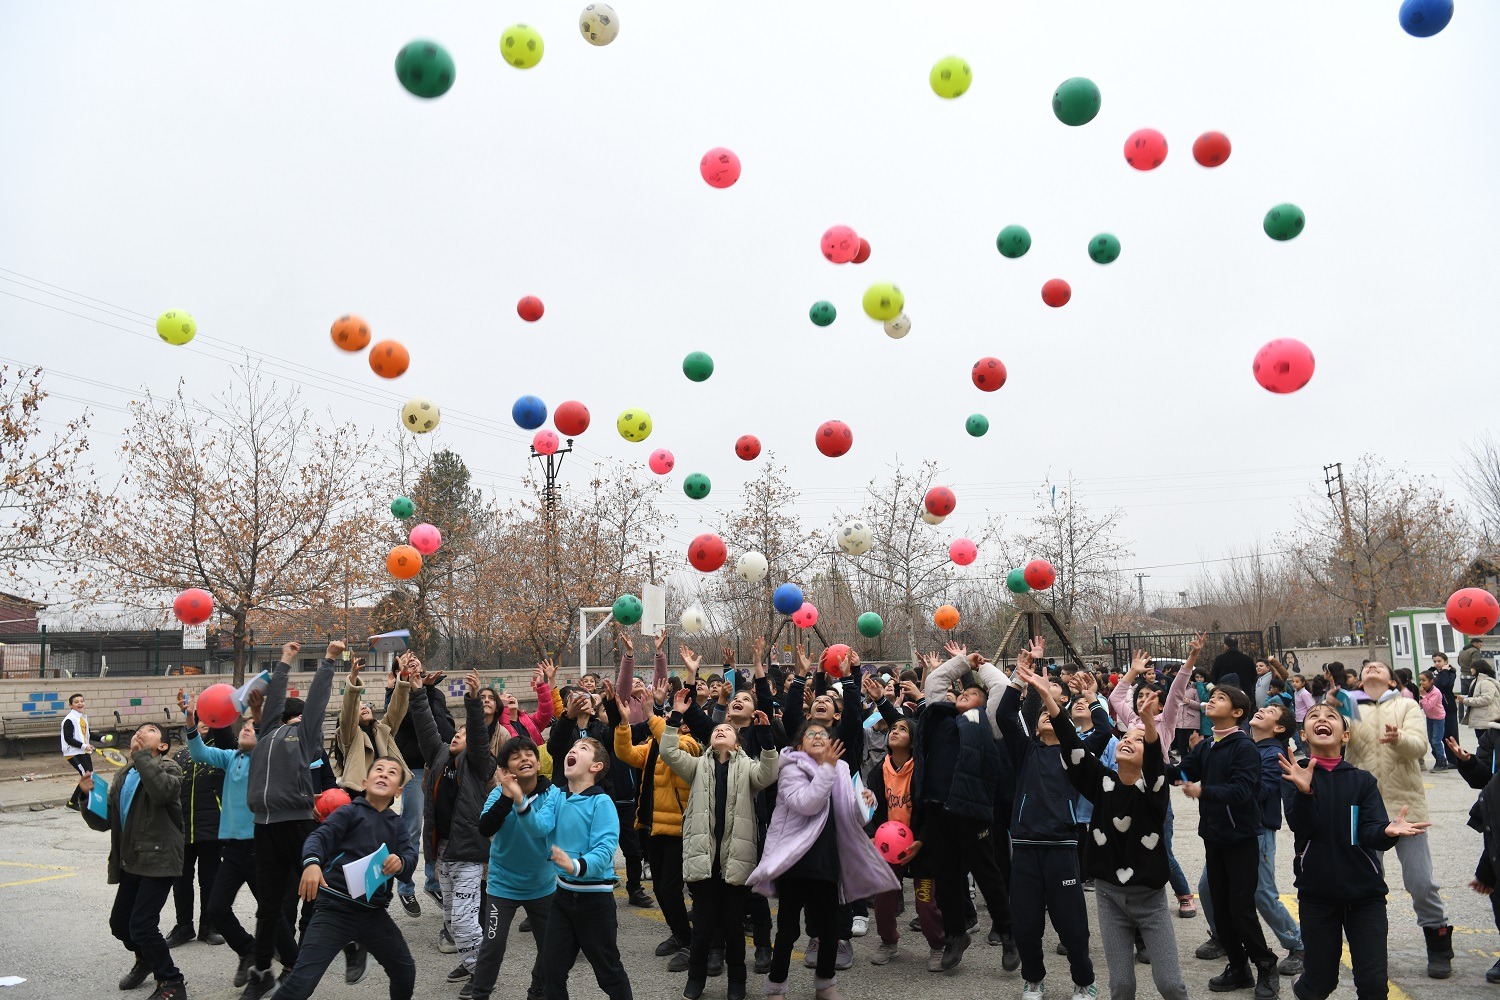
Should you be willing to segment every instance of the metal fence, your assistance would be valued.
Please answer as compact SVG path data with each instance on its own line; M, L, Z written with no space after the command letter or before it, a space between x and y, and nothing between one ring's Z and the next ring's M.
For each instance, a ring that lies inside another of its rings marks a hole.
M1191 632L1175 633L1115 633L1104 639L1116 673L1127 670L1136 649L1143 649L1155 660L1185 660L1188 654L1188 646L1196 634ZM1240 651L1253 658L1261 658L1277 651L1269 640L1276 640L1280 630L1273 627L1268 635L1259 631L1225 631L1208 633L1200 665L1206 668L1215 656L1224 650L1224 638L1233 637L1238 641Z

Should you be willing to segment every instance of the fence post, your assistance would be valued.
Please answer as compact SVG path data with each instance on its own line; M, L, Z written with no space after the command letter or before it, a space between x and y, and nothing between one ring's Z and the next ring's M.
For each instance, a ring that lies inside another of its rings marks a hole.
M47 642L47 628L45 624L40 625L41 640L41 644L39 660L39 678L45 678L46 674Z
M152 675L157 677L160 673L160 628L153 628L153 635Z

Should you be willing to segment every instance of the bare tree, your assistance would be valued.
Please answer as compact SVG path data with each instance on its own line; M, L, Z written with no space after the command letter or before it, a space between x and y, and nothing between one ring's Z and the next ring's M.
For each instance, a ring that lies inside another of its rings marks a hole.
M1475 510L1486 546L1492 548L1500 543L1500 442L1493 434L1486 432L1465 448L1468 461L1460 466L1459 475L1467 490Z
M217 613L230 622L237 684L243 679L251 611L302 607L339 597L351 566L367 566L372 577L382 556L371 535L370 440L330 413L320 420L301 405L296 391L281 392L247 364L236 372L231 389L217 398L218 409L188 402L181 386L173 400L150 395L131 405L132 418L119 452L126 471L114 488L90 490L82 499L77 552L90 572L77 589L82 597L161 609L179 588L200 587L214 596Z
M1048 559L1058 575L1051 589L1033 595L1043 606L1048 607L1066 629L1078 621L1101 618L1115 602L1119 564L1133 554L1119 534L1124 515L1119 508L1099 513L1089 508L1080 497L1078 487L1070 473L1065 484L1054 487L1047 483L1037 492L1036 513L1031 517L1029 530L1014 538L1008 551L1017 567L1034 558Z
M61 431L49 437L42 432L42 406L48 395L42 387L43 373L41 368L17 368L0 365L0 561L9 577L16 580L27 567L46 562L55 562L78 525L72 494L82 487L80 464L89 445L85 434L89 420L87 413L64 424Z

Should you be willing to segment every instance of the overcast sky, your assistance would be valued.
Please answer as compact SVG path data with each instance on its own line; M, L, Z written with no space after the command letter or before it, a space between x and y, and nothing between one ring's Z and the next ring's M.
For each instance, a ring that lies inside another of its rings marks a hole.
M755 471L733 455L735 438L752 432L785 464L811 521L857 505L866 481L895 461L939 460L960 497L953 534L984 512L1024 517L1041 482L1075 474L1089 503L1124 507L1134 567L1154 567L1148 589L1176 591L1204 560L1288 528L1294 499L1321 485L1323 464L1377 452L1456 488L1463 442L1492 423L1497 208L1495 111L1500 5L1463 0L1448 30L1427 40L1400 31L1395 0L1219 4L619 0L620 38L605 49L585 44L576 26L581 3L436 4L382 2L73 4L1 1L0 17L0 359L49 368L50 420L93 408L97 458L109 469L129 398L185 382L194 397L222 391L236 351L247 350L338 417L386 433L405 397L431 396L445 412L434 444L455 449L502 499L518 490L530 437L509 420L513 398L582 399L595 417L574 458L644 458L656 446L675 451L673 541L693 537ZM329 323L348 311L411 349L410 373L388 384L329 342ZM393 75L397 50L419 36L443 43L457 61L457 85L435 102L408 96ZM1275 397L1253 382L1250 359L1265 341L1285 335L1310 344L1318 373L1300 394ZM1083 128L1064 127L1050 111L1053 88L1075 74L1091 77L1103 91L1102 113ZM912 334L893 342L859 308L864 287L884 279L904 289ZM529 72L503 63L497 39L517 19L542 31L546 57ZM842 222L873 244L867 264L834 266L819 255L820 233ZM1141 126L1162 130L1171 147L1164 166L1140 174L1121 155L1126 136ZM944 102L926 83L933 62L954 53L971 63L969 94ZM723 144L743 159L740 183L714 191L697 174L701 154ZM187 349L159 342L151 318L170 307L191 311L201 332ZM1305 234L1276 244L1260 228L1266 209L1286 200L1306 210ZM814 450L814 428L831 417L853 427L854 450L834 461ZM1192 139L1213 128L1231 136L1232 158L1212 171L1192 161ZM970 385L970 365L985 354L1005 360L1011 381L992 395ZM656 429L644 445L621 440L613 420L627 406L648 409ZM1029 227L1034 247L1019 261L1000 257L993 240L1011 222ZM1108 267L1087 258L1086 242L1101 230L1118 235L1124 252ZM684 379L680 360L692 349L710 352L718 368L706 384ZM1046 308L1039 289L1052 276L1072 283L1068 306ZM679 483L692 470L712 477L712 497L688 502ZM531 293L547 305L539 324L521 322L514 304ZM811 325L807 308L826 297L840 313L826 330ZM969 438L963 419L978 411L992 420L988 437Z

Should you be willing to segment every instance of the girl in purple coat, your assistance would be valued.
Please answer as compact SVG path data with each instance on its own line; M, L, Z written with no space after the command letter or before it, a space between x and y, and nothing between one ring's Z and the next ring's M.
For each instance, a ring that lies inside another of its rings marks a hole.
M848 766L841 759L843 747L821 723L806 722L791 748L783 749L776 806L766 840L765 854L748 880L758 894L779 897L777 933L765 990L767 996L785 995L792 950L800 934L801 914L806 910L809 935L819 938L818 962L815 972L816 1000L843 1000L835 984L840 902L871 897L900 887L888 864L884 862L863 830L865 808L874 798L867 789L864 806L857 800Z

